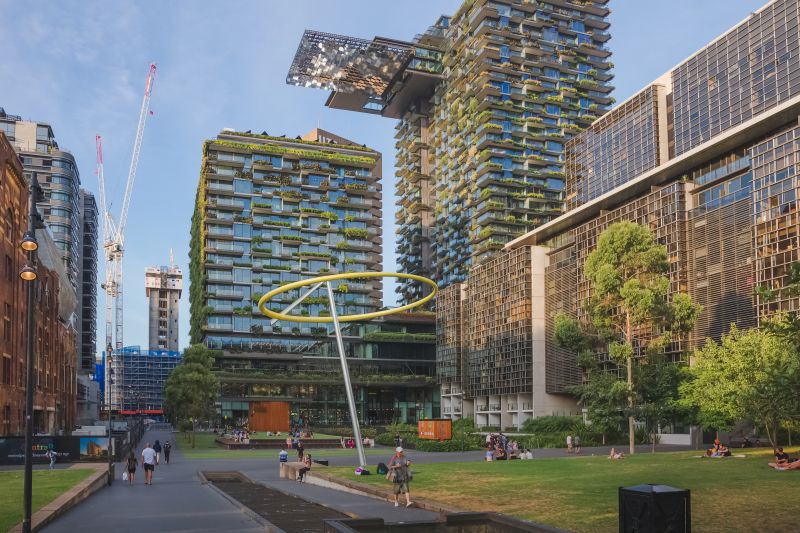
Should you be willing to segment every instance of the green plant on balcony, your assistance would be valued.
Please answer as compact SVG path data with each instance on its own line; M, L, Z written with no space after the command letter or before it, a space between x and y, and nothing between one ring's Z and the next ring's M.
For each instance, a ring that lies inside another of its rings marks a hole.
M272 331L276 333L278 333L282 332L282 327L280 326L272 326Z
M583 79L578 81L578 85L581 87L597 87L599 83L593 80L586 79Z
M233 309L233 313L239 316L250 316L252 313L252 308L250 307L234 307Z
M322 317L323 316L330 316L330 311L326 310L323 310L319 311L318 315Z
M321 252L314 252L300 251L297 255L310 257L325 258L329 259L333 256L329 253Z
M390 332L374 332L363 335L362 340L372 342L378 341L391 342L433 343L435 343L436 339L436 333L412 333Z
M348 284L342 283L340 283L336 290L340 293L348 293L349 289L349 288Z
M337 214L329 211L325 211L320 213L320 217L328 219L331 222L337 222L339 218Z
M318 337L327 336L328 332L327 328L323 327L311 327L310 329L312 337L313 336Z
M344 188L346 189L344 190L367 190L368 188L369 187L365 184L357 183L353 183L349 184L346 184Z
M346 238L353 239L366 239L369 237L369 233L367 229L353 228L345 228L342 232Z
M290 190L286 191L281 191L280 193L280 197L284 199L297 200L302 199L303 195L299 192L297 191Z
M345 265L354 264L355 262L356 261L352 258L348 258L350 257L344 259L344 263Z
M355 218L351 215L346 215L344 219L346 222L350 222L354 221Z
M331 270L328 268L320 268L318 272L321 273L327 273Z
M328 229L332 226L329 224L323 223L318 226L319 229Z
M322 209L303 207L302 206L299 210L300 212L305 213L319 214L324 213Z
M598 72L596 69L589 69L586 74L592 77L593 77L597 76Z
M335 245L336 250L337 249L343 249L347 248L351 246L347 241L344 240L339 242Z
M286 241L293 241L304 242L308 242L309 239L300 236L290 235L281 235L279 240Z

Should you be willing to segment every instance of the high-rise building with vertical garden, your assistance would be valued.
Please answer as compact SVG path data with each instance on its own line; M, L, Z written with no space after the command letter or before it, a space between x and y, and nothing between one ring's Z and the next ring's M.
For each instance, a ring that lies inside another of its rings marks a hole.
M443 286L464 280L472 265L483 262L512 239L561 215L566 198L563 155L565 141L589 125L612 105L610 61L607 0L467 0L453 16L443 16L425 32L408 42L376 37L372 41L312 31L305 32L286 82L331 90L326 106L399 119L396 129L398 261L402 271L431 277ZM405 303L425 294L425 286L415 282L402 282L397 290Z

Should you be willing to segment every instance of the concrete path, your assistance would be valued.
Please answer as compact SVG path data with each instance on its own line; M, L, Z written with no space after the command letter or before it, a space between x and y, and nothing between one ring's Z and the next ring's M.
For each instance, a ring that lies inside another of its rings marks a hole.
M128 532L193 531L237 531L249 533L264 532L264 528L235 507L227 500L209 487L202 485L196 473L201 467L198 461L185 460L180 450L180 442L171 433L161 432L146 432L139 453L145 441L154 442L156 438L163 442L169 440L174 443L170 466L163 463L156 468L152 486L145 486L142 467L137 469L135 486L128 486L128 481L122 482L122 465L118 463L116 470L117 478L112 487L101 490L42 530L46 532L68 532L83 531L87 528L118 533ZM232 468L221 464L221 469Z
M202 484L198 476L199 471L239 471L253 480L287 493L296 495L358 517L380 517L392 522L433 519L437 514L420 509L395 508L390 503L372 498L280 479L277 453L275 460L255 459L185 459L180 448L186 445L180 435L159 431L147 431L138 449L139 454L145 442L170 440L173 446L170 466L163 463L156 467L152 486L144 485L142 467L138 467L134 487L121 480L122 464L116 464L116 480L112 487L103 489L59 518L41 531L49 533L82 531L89 523L92 529L111 531L115 533L151 531L233 531L249 533L264 530L262 526L209 486ZM353 457L331 457L331 464L347 465L356 463L355 452ZM378 460L388 461L390 454Z

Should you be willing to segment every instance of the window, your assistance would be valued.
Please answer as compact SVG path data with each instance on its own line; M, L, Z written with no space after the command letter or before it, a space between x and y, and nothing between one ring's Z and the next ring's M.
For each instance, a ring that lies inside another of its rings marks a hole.
M4 306L3 331L3 340L7 343L11 341L12 333L11 310L11 306L9 303L5 303Z
M51 129L47 126L43 126L39 125L36 129L36 136L37 140L48 140L49 138L49 129Z
M15 135L15 129L16 123L14 122L6 123L8 122L0 122L0 131L4 132L9 139L14 139Z
M13 264L12 260L10 256L6 255L5 260L5 272L6 280L9 281L13 281Z

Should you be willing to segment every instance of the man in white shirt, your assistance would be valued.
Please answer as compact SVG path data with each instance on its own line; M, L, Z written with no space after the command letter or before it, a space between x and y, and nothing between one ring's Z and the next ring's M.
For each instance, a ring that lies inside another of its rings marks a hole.
M155 451L148 442L142 452L142 463L144 467L145 475L145 485L152 485L152 478L156 461L156 453Z

